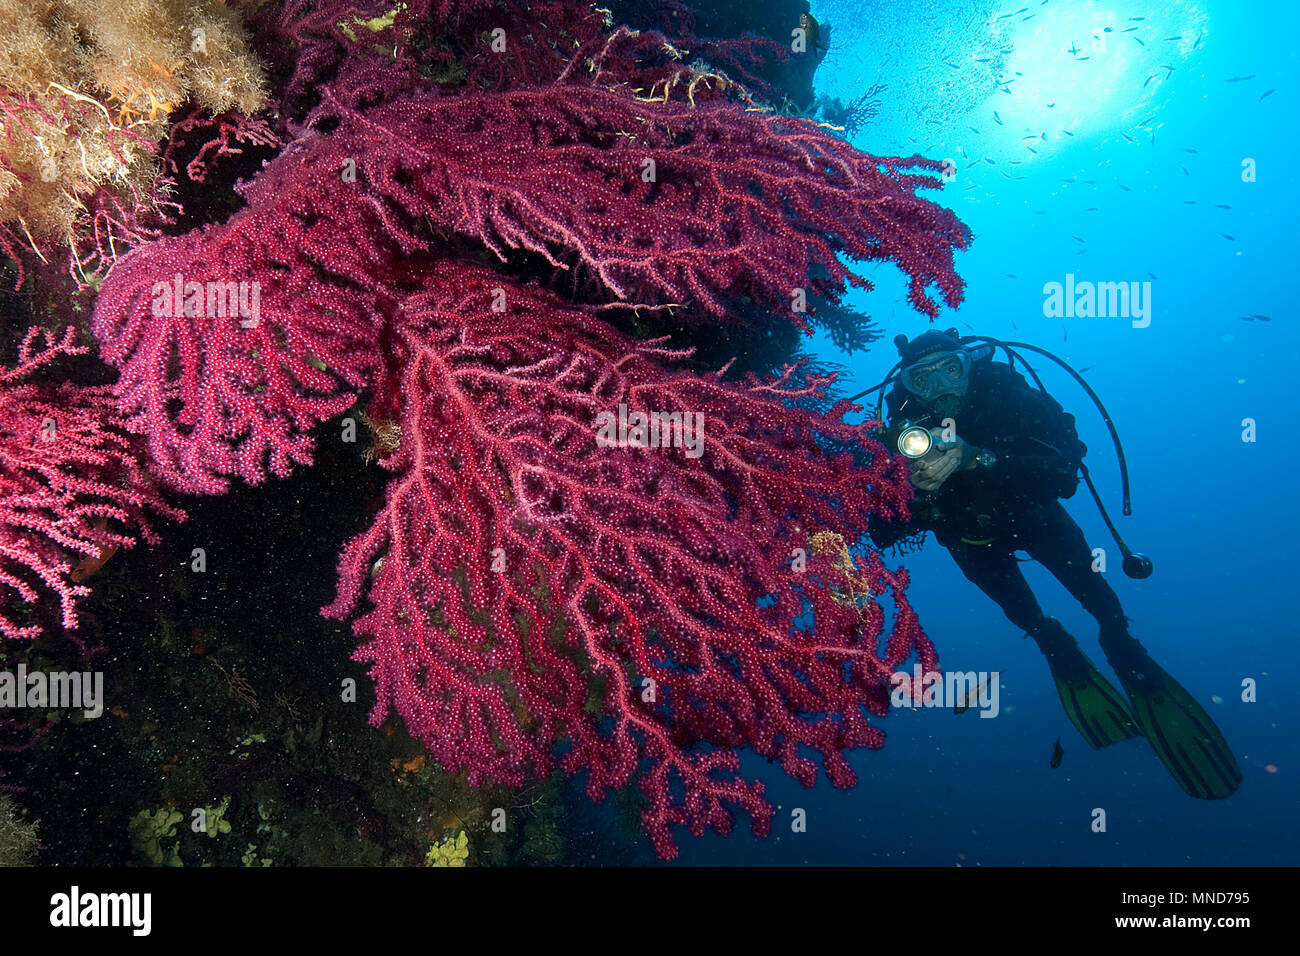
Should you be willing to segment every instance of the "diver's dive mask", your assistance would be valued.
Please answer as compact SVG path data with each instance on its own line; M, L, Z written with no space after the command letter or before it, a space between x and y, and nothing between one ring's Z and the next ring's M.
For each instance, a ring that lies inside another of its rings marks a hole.
M898 380L907 391L928 402L944 395L965 396L968 388L971 359L965 349L926 356L923 360L905 367L899 372Z

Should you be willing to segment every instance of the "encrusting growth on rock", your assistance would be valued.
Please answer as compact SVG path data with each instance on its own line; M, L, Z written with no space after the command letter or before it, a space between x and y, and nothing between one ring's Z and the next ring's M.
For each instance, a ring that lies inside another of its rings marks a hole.
M211 0L131 0L0 0L0 221L0 245L12 258L25 246L46 259L55 248L77 245L97 205L117 199L129 205L153 201L158 142L165 138L173 115L182 104L193 103L217 115L234 109L249 115L265 103L263 71L249 48L236 13Z

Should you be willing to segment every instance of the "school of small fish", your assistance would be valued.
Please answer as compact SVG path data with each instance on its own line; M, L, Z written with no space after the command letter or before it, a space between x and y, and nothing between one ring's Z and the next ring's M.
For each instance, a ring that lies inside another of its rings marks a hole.
M1145 16L1128 17L1129 25L1116 30L1112 27L1103 27L1099 32L1124 37L1145 48L1146 43L1139 35L1147 25ZM1042 145L1055 152L1046 130L1031 127L1021 134L1020 141L1028 155L1038 156ZM1145 90L1154 84L1157 89L1177 75L1179 70L1173 65L1161 62L1153 71L1148 70L1138 89ZM1134 124L1131 129L1143 131L1149 148L1156 144L1157 115L1154 111ZM1160 37L1160 42L1183 44L1183 53L1193 52L1199 47L1202 37L1200 33L1191 38L1190 48L1185 45L1191 31ZM1012 71L996 81L998 90L1014 97L1013 85L1024 78L1024 72ZM1088 62L1092 57L1076 41L1061 49L1075 62ZM1247 83L1258 79L1257 73L1224 77L1224 82L1232 84ZM1061 179L1062 186L1097 185L1097 180L1070 177ZM992 120L998 127L1006 127L1009 120L1000 110L992 110ZM1028 176L1014 175L1005 168L999 168L998 173L1007 181L1024 181ZM1240 317L1244 321L1271 322L1270 316L1255 313ZM944 58L944 63L954 71L963 69L958 57ZM1119 135L1128 144L1138 146L1138 139L1128 131L1120 130ZM1028 12L1028 6L1019 10L999 15L995 20L1005 20ZM1086 238L1077 235L1070 237L1084 247L1077 250L1076 255L1087 254ZM1024 166L1024 160L1004 157L1002 161L1009 167ZM997 169L1000 160L985 155L979 161ZM1262 102L1279 90L1270 87L1259 95L1256 102ZM1192 172L1185 164L1172 163L1185 177L1192 178ZM1232 211L1234 206L1224 203L1206 204L1215 209ZM1125 193L1135 192L1133 186L1117 181L1116 186ZM1191 156L1200 155L1196 147L1183 147L1180 151ZM1226 241L1237 242L1236 235L1220 231L1219 236ZM1062 128L1058 131L1065 137L1075 138L1075 130ZM976 190L977 184L969 179L963 188L967 191ZM1101 207L1089 206L1081 210L1086 213L1098 213ZM977 126L967 125L966 129L977 135L983 135ZM1049 214L1046 209L1031 210L1032 215L1041 216ZM958 147L963 159L970 162L969 155L964 147ZM980 64L991 62L993 57L983 57L973 61ZM1198 200L1183 200L1183 205L1198 206ZM1054 754L1052 767L1059 766L1060 754ZM1058 104L1054 101L1041 104L1050 110ZM1005 273L1005 278L1018 279L1017 274ZM1040 6L1046 6L1051 0L1041 0ZM1035 13L1022 18L1032 20ZM1148 271L1153 280L1157 277ZM1063 334L1068 338L1068 328Z

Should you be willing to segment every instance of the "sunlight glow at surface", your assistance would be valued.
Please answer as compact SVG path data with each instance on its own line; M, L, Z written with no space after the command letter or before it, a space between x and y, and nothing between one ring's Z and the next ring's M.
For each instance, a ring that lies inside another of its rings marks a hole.
M1003 86L987 100L980 112L1007 131L1000 139L1014 139L1030 147L1018 150L1018 158L1027 163L1088 140L1120 133L1131 140L1150 137L1159 128L1158 109L1165 84L1176 80L1203 35L1205 17L1194 4L1179 1L1156 4L1099 4L1085 0L1038 6L1039 13L1011 33L1012 53L1007 57Z
M1079 27L1083 21L1064 7L1042 16L1038 26L1014 36L1015 50L1007 65L1013 95L994 96L993 102L1002 106L1001 115L1006 122L1036 132L1045 131L1054 142L1066 129L1078 134L1091 132L1112 122L1116 103L1131 88L1135 63L1131 45L1104 31L1106 25L1120 20L1112 14L1090 10L1099 41L1094 43L1093 30ZM1072 47L1080 51L1073 56L1069 51Z

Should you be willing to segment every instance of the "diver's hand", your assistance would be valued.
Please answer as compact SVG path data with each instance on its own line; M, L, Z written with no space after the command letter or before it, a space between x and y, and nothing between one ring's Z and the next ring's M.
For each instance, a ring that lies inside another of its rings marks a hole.
M924 457L910 461L910 482L921 491L930 492L937 490L955 472L972 466L979 450L956 437L951 443L936 443L932 452Z

